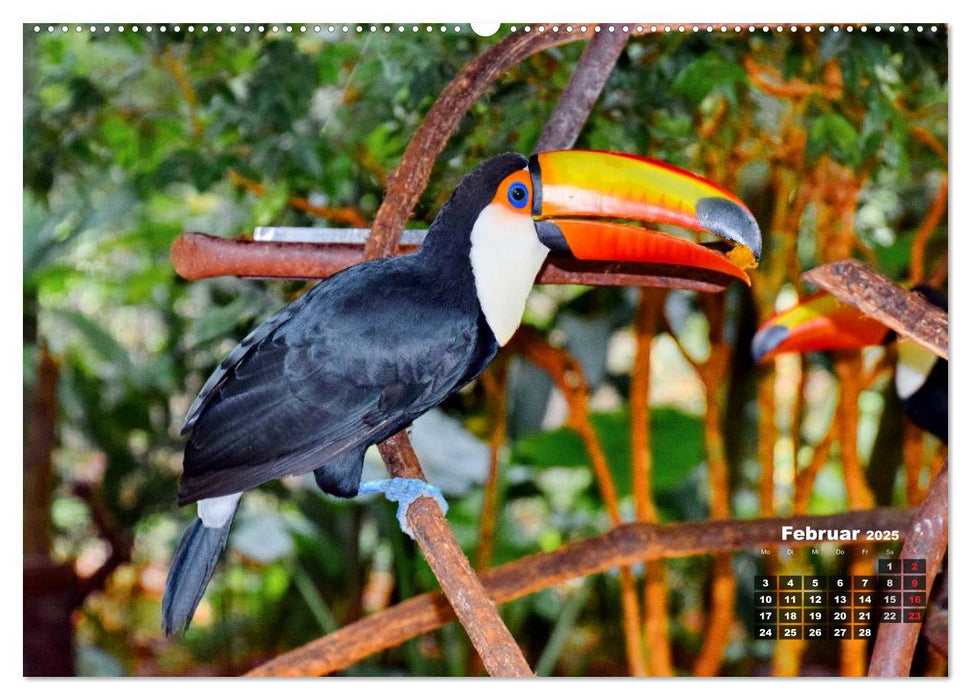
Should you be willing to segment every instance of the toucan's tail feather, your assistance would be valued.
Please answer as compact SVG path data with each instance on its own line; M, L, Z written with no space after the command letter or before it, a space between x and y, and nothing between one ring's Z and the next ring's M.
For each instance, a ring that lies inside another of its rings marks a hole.
M233 518L229 517L222 527L206 527L198 517L184 533L170 566L162 606L162 626L165 634L170 635L175 631L186 630L209 582L220 554L226 545Z

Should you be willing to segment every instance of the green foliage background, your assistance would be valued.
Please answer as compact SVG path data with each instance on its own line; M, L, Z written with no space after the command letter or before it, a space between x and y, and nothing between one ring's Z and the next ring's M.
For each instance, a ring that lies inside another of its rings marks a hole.
M294 194L319 205L354 208L369 220L380 203L385 181L434 98L461 67L498 39L476 37L464 25L460 33L331 33L41 32L24 29L24 390L32 391L41 341L59 361L57 488L51 511L54 560L96 561L105 554L86 507L68 488L75 480L94 480L111 515L136 537L132 562L117 571L104 592L87 599L77 626L78 670L83 673L235 673L357 618L384 584L393 601L436 586L413 542L400 535L389 504L330 500L305 484L273 484L247 498L224 569L216 576L198 621L184 639L164 640L159 631L160 588L168 558L189 515L174 506L182 443L177 433L187 406L211 370L249 329L303 289L302 284L228 279L184 282L171 270L168 247L181 230L240 236L260 225L327 225L287 204ZM703 172L706 153L723 162L743 138L775 150L783 121L795 119L805 128L808 159L828 158L870 178L857 208L856 231L885 274L906 278L913 234L930 205L946 161L912 137L915 124L947 144L947 47L943 33L701 33L647 35L631 40L576 146L647 154ZM569 428L541 428L547 384L520 366L513 388L512 442L507 453L496 564L604 530L608 523L580 441ZM536 55L510 71L473 107L437 162L431 185L415 210L414 223L429 222L460 177L477 163L504 150L529 152L584 47L574 42ZM570 317L569 349L580 356L601 400L595 420L630 515L628 373L607 361L629 335L634 299L628 290L538 289L526 319L561 340ZM566 674L625 673L616 576L609 574L539 593L505 606L503 615L533 661L542 657L545 671ZM665 520L703 519L707 511L701 412L688 368L661 335L655 355L659 374L685 378L684 392L652 410L657 495ZM464 674L472 655L460 629L450 626L349 668L351 674ZM743 409L731 417L734 515L752 518L758 472L752 370L742 358L736 392ZM700 643L707 567L703 557L669 562L674 660L689 659ZM810 98L802 111L753 87L744 66L746 57L776 68L782 78L821 83L828 60L839 64L847 89L839 101ZM705 356L708 330L691 294L676 293L668 300L668 317L690 351ZM468 552L475 549L482 489L473 483L453 497L449 519ZM746 166L736 186L763 222L771 211L763 194L775 167L770 157ZM480 388L472 388L444 408L482 439L488 432L488 406ZM752 674L769 656L741 626L726 655L727 673ZM829 513L846 507L834 464L818 485L813 510ZM866 392L861 435L875 434L887 400L880 388ZM753 312L741 287L730 290L730 334L738 335ZM811 215L801 223L799 264L805 270L818 262ZM817 437L833 412L826 397L814 405L804 431ZM938 229L927 251L932 261L946 251L947 227ZM729 115L702 140L698 126L719 109ZM263 195L235 185L232 171L265 187ZM740 581L755 570L751 557L737 556ZM773 232L763 227L770 263Z

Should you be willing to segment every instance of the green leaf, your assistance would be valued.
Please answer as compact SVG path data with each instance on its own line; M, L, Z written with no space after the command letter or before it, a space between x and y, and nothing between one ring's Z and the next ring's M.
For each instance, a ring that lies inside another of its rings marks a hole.
M726 97L735 103L737 87L746 83L747 77L744 70L736 61L722 57L716 51L710 51L684 67L671 84L671 92L676 95L685 96L697 105L712 93L717 93Z
M858 165L861 157L861 150L857 130L843 115L835 113L818 116L811 124L808 137L807 150L811 158L819 158L826 153L838 161L853 166Z
M652 486L657 493L671 490L680 485L684 479L704 458L703 429L701 419L671 408L660 407L651 409L651 451L653 459ZM561 428L557 430L525 437L514 444L512 457L514 461L537 467L569 466L590 467L589 457L578 434L570 428ZM622 493L629 493L631 480L630 416L627 410L617 412L592 414L591 419L607 459L618 490Z

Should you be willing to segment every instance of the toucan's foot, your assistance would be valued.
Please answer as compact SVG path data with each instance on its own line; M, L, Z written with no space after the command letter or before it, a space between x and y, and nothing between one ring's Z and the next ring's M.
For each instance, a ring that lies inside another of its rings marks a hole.
M359 489L360 494L382 493L389 501L398 502L397 517L401 530L414 540L414 534L406 520L406 513L409 505L420 497L428 497L436 500L444 515L448 510L448 504L444 498L440 489L421 479L409 479L396 477L391 479L362 482Z

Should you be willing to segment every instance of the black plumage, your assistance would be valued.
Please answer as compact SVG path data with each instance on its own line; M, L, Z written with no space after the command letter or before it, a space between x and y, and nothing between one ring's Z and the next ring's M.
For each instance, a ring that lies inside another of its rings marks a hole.
M208 381L188 414L183 432L192 432L185 453L179 504L240 492L281 476L314 472L320 487L332 494L349 497L357 494L365 448L394 434L476 377L499 348L479 306L470 259L470 233L475 220L506 176L528 164L525 157L508 153L488 161L464 178L436 218L422 247L411 255L362 263L329 278L267 320L234 349Z
M925 381L916 392L903 401L904 410L909 418L918 426L934 435L944 442L948 443L948 415L949 411L948 400L948 361L938 357ZM948 298L934 287L926 284L918 284L911 290L920 294L931 303L948 313Z
M948 440L948 362L939 358L933 366L925 382L914 394L903 400L903 408L909 419L921 428L933 434L946 444Z
M198 517L184 533L170 565L162 607L162 620L163 632L167 635L186 628L203 595L217 563L219 556L225 547L232 524L232 517L220 527L206 527Z

